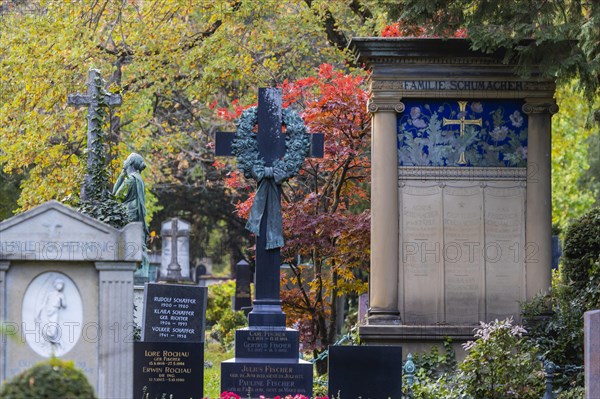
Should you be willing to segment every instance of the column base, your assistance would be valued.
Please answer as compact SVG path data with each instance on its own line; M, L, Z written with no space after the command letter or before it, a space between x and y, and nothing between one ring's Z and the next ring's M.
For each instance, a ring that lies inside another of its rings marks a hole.
M248 315L249 327L280 327L285 328L286 324L286 315L282 310L280 304L274 304L256 303L259 301L254 301L254 306L252 310Z
M400 313L396 310L390 309L370 308L368 312L367 323L369 325L400 325L401 323Z

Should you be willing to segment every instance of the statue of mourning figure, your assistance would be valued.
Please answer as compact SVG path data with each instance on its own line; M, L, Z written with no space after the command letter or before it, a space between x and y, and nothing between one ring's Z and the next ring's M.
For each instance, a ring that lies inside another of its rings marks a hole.
M146 221L145 188L141 173L147 166L140 154L135 153L131 153L124 162L123 169L118 178L113 188L113 195L125 205L130 222L142 222L143 226L143 236L142 261L140 273L144 276L148 276L149 263L146 244L149 234L149 230Z

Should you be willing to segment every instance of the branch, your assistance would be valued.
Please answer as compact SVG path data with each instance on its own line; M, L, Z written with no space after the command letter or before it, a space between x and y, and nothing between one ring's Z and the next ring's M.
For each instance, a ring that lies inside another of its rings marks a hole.
M345 52L347 48L349 43L346 37L343 32L338 29L336 21L329 9L325 10L322 16L320 14L318 10L312 8L313 0L305 0L305 2L310 9L312 10L314 15L318 17L323 19L323 23L328 42L339 50ZM348 59L348 64L352 67L356 66L353 59Z

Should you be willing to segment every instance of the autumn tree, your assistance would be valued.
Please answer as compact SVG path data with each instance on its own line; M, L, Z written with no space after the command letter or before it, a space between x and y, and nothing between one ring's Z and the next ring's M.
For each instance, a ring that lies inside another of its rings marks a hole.
M288 323L301 331L302 348L306 352L312 352L315 358L336 340L336 312L344 312L335 306L336 298L346 294L355 296L367 290L366 278L368 269L370 220L368 206L368 182L370 174L370 116L366 111L367 94L364 88L364 75L345 74L329 64L322 64L315 76L282 83L284 106L299 110L309 131L325 133L324 159L307 159L301 173L283 186L283 218L286 243L282 250L283 261L289 269L283 271L281 277L282 288L281 296ZM248 189L248 185L240 174L235 172L228 184L238 190ZM238 203L237 208L242 217L248 215L253 195L249 199ZM233 119L241 113L244 107L237 107L236 112L222 112L228 119ZM318 361L316 367L320 375L326 372L326 361Z
M351 35L371 35L381 28L381 8L375 1L329 2L320 0L292 1L200 0L144 1L110 0L70 2L42 0L21 0L2 3L0 10L0 166L3 170L2 181L20 182L17 210L25 210L50 199L76 201L84 172L86 144L84 112L67 106L67 94L85 91L86 71L91 67L99 68L107 79L109 88L122 94L124 104L108 117L107 135L109 172L113 182L126 156L132 151L142 153L149 167L145 173L149 215L164 208L150 228L158 232L160 219L177 214L193 220L192 257L204 256L203 249L218 228L227 232L219 246L232 256L240 256L241 223L233 217L234 193L224 187L222 170L213 167L213 134L223 126L211 107L214 101L221 107L237 97L248 103L254 100L257 87L271 85L313 73L314 67L326 61L340 66L352 60L345 47Z

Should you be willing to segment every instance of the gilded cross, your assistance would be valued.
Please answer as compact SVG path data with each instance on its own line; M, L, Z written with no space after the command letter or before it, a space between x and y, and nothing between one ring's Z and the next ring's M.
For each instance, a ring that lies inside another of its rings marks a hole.
M451 119L443 118L443 126L456 124L460 125L460 137L463 137L466 124L467 125L473 125L482 126L482 120L481 118L470 120L465 119L466 106L469 101L458 101L459 105L459 114L462 113L461 117L458 119ZM460 155L458 162L459 165L466 165L467 163L465 158L464 149Z

